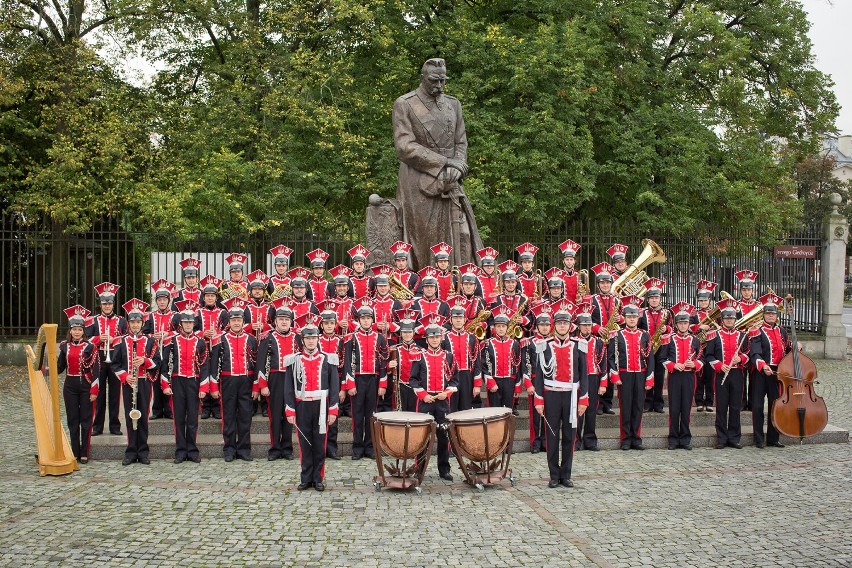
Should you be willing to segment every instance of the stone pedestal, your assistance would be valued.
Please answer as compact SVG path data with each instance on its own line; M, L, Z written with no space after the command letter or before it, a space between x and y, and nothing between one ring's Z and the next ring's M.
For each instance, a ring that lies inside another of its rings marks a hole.
M397 241L404 239L402 216L397 199L387 199L374 194L369 197L369 205L366 211L366 248L371 251L369 258L370 266L385 264L393 266L392 255L389 249L391 245Z
M838 212L837 206L842 202L839 194L832 194L833 211L825 218L821 262L821 284L822 318L825 334L825 358L830 359L845 359L847 350L846 330L842 322L845 282L846 248L849 232L848 220Z

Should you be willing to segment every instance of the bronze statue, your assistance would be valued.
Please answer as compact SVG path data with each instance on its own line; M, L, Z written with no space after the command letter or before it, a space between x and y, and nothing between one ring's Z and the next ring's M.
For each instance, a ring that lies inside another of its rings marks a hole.
M412 264L419 268L431 263L431 246L444 240L453 247L450 259L451 265L462 265L476 260L475 251L483 247L471 206L462 188L461 181L468 175L467 154L467 140L461 106L457 99L443 93L447 79L445 60L433 57L425 62L421 71L421 83L419 88L400 97L394 102L393 113L394 145L400 161L397 196L402 211L405 240L412 244Z

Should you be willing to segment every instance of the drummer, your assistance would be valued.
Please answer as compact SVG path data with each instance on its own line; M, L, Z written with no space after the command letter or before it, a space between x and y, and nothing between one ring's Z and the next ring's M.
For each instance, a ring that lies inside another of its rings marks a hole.
M424 331L428 347L422 352L421 359L413 364L411 370L410 385L418 399L416 411L431 414L439 425L445 422L446 416L450 410L449 397L457 392L458 378L452 355L441 348L444 330L442 326L443 318L436 313L423 318L425 326ZM445 429L439 427L437 432L438 466L439 474L442 479L452 481L453 477L450 472L448 435Z

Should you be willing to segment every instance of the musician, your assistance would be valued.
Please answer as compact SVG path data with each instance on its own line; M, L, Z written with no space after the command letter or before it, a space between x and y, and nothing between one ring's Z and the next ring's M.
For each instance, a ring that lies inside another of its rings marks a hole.
M322 303L326 298L329 284L325 274L326 270L325 267L329 254L321 249L318 248L306 254L310 262L311 277L308 281L308 289L307 298L316 303Z
M701 339L703 335L706 341L707 334L714 328L709 323L703 323L712 311L711 303L716 283L702 280L697 283L697 309L690 321L690 331ZM695 395L695 403L697 412L714 412L714 379L715 373L711 365L706 365L697 375L697 385Z
M500 264L501 291L494 299L489 309L493 310L500 306L505 306L513 312L517 312L519 309L523 313L527 310L529 301L528 297L519 292L517 271L519 267L515 262L508 260ZM530 323L525 320L525 324Z
M484 384L489 392L488 396L489 406L512 408L516 390L520 391L523 374L520 342L516 339L507 335L508 327L514 313L508 306L502 304L493 309L493 336L483 342L481 352L481 367Z
M556 268L550 268L545 275L547 284L548 294L542 299L550 304L555 304L559 303L564 299L568 298L565 294L565 282L562 276L564 272Z
M338 377L344 376L343 370L344 354L344 338L336 333L337 327L337 313L334 308L334 302L326 302L321 312L320 328L322 333L319 337L319 348L324 354L336 357L338 362L337 367ZM338 423L336 421L328 426L328 434L326 442L326 457L333 460L339 460L338 449ZM339 388L339 396L338 415L352 415L349 411L350 401L344 389Z
M398 389L399 407L402 411L416 412L417 399L410 385L410 379L413 365L420 360L422 350L414 341L415 330L418 314L415 310L398 310L396 314L399 324L400 342L390 348L396 353L396 360L389 361L388 370L396 369L396 376L400 384Z
M352 273L349 278L351 283L350 294L355 300L368 296L373 297L375 290L375 283L373 279L366 271L366 264L367 258L370 254L369 250L359 244L349 250L348 253L351 258Z
M669 425L668 449L673 450L679 447L688 450L692 449L691 440L690 419L697 374L701 371L704 366L700 342L690 331L690 318L695 314L695 307L685 302L680 302L672 308L676 330L669 339L665 368L669 372L668 383L669 409L670 414Z
M218 305L218 290L223 281L211 275L207 275L200 282L202 293L202 305L198 311L198 321L199 335L205 342L209 359L213 339L220 334L227 324L228 317L226 311ZM221 409L218 402L209 392L206 383L210 375L209 371L202 379L201 395L203 394L200 419L209 419L211 415L217 420L221 420Z
M621 450L644 450L640 435L645 392L653 388L653 370L649 364L651 353L651 341L648 332L638 328L639 307L633 303L625 303L622 312L626 327L612 332L607 343L610 374L609 379L611 383L618 386L618 393L620 413Z
M389 248L393 255L394 268L393 273L406 288L413 292L417 290L420 283L418 275L409 269L409 253L412 247L410 244L402 241L397 241Z
M160 371L160 381L162 392L170 398L171 407L174 413L175 449L174 463L178 464L188 459L196 463L200 462L199 450L196 443L199 417L199 401L205 397L205 393L201 390L201 382L209 376L207 368L208 350L204 339L193 332L196 325L195 303L190 301L179 304L186 308L179 312L179 333L166 337L163 349L163 359Z
M245 329L254 336L258 346L272 329L272 322L275 316L275 310L265 299L269 278L262 270L255 270L248 276L250 297L244 313ZM257 395L260 390L255 377L254 391L255 397L252 406L252 416L256 415L259 408L263 417L268 417L268 402L265 395Z
M88 463L94 408L98 393L99 357L97 347L85 337L86 318L92 313L78 304L63 310L68 318L69 330L66 340L60 343L57 364L57 373L67 372L63 387L63 396L72 452L76 459L81 463Z
M434 257L434 267L430 270L425 269L420 271L421 285L417 291L418 295L422 295L422 281L424 274L428 274L437 280L437 295L440 300L446 302L453 289L458 285L454 281L454 276L449 269L449 259L453 248L444 241L430 247Z
M176 305L172 303L172 297L177 294L175 285L165 279L161 279L152 285L154 300L157 309L148 314L143 325L142 331L144 335L152 336L161 346L165 345L167 339L173 336L180 324L180 315L174 310ZM172 419L172 415L169 397L163 394L160 381L153 381L153 399L150 420L162 418ZM196 305L196 300L182 300L183 303L189 301Z
M316 304L311 301L307 296L309 288L307 278L309 273L307 269L300 267L296 267L290 271L292 295L288 305L293 312L294 318L294 322L298 322L309 313L319 316L319 310ZM299 331L298 324L293 326L295 332Z
M220 291L222 292L233 286L239 287L240 291L237 295L242 296L247 296L248 281L244 276L245 268L245 264L248 258L246 254L232 253L224 258L229 265L229 280L223 283Z
M386 335L390 341L400 329L395 319L395 314L399 311L403 309L402 303L391 295L390 290L389 270L385 273L379 273L374 277L375 287L375 296L372 301L376 317L376 321L374 328L377 332Z
M783 358L792 348L788 336L787 330L777 325L779 306L781 298L768 292L758 300L763 306L763 324L754 327L749 331L750 339L750 356L754 371L752 378L751 403L755 444L758 448L771 447L783 448L784 444L779 440L779 433L772 422L773 404L780 394L780 385L775 377L778 365ZM768 401L768 415L765 420L766 424L766 435L763 431L764 419L764 400Z
M716 450L728 447L742 449L740 412L742 403L742 394L744 379L744 372L748 364L750 343L747 332L737 330L735 326L738 303L732 299L726 299L716 303L721 315L722 329L709 332L705 353L706 364L713 369L715 376L715 388L717 403L717 410L715 423L717 436Z
M316 325L317 316L310 316L301 330L303 345L301 351L288 357L284 379L287 422L297 427L301 467L300 482L297 488L301 491L313 486L316 491L324 491L324 472L326 449L327 427L335 425L338 413L339 379L337 372L339 362L335 354L325 353L318 348L319 330Z
M289 286L291 279L288 273L289 271L290 260L293 250L282 244L280 244L268 250L273 257L274 273L269 275L267 293L271 296L276 293L276 289L280 287Z
M585 350L580 347L580 352L585 352L588 375L588 385L589 409L595 409L598 405L599 396L603 395L608 385L608 361L606 360L607 350L606 346L599 336L592 333L592 307L590 303L584 303L579 307L576 315L577 335L574 339L579 344L585 343ZM596 429L597 412L588 411L578 418L577 439L576 448L594 451L599 451Z
M175 302L182 301L192 301L198 304L202 303L201 293L202 293L199 281L199 274L201 263L200 259L190 258L186 258L179 262L182 269L182 274L184 285L177 293L172 295L172 309L175 310Z
M611 258L613 270L612 273L615 278L619 277L627 270L628 266L626 259L626 254L629 247L625 245L616 243L611 246L607 251Z
M556 488L559 484L569 488L574 487L571 478L576 431L579 418L585 414L589 404L588 393L588 374L584 349L586 344L573 341L570 337L572 312L562 306L574 306L570 303L562 304L553 314L555 333L551 340L534 343L533 370L534 399L535 409L546 421L546 445L548 465L550 475L549 488Z
M450 298L450 320L451 328L445 335L441 344L441 348L451 354L456 366L457 376L457 391L450 397L450 407L452 412L471 409L475 398L480 396L481 384L478 351L478 342L474 334L466 331L468 301L462 296L455 296ZM479 386L475 385L479 378Z
M253 388L256 358L258 349L257 339L244 331L246 301L238 296L225 301L230 321L228 331L213 339L210 359L208 388L213 397L220 400L223 426L223 454L225 462L231 462L236 458L252 462L251 449L251 431Z
M593 326L592 324L592 332L602 338L603 342L609 341L611 331L618 329L619 325L624 321L620 313L622 305L620 299L612 293L614 267L608 263L603 262L593 266L592 270L595 274L596 284L598 292L591 297ZM607 414L615 414L613 409L614 385L611 380L604 394L600 396L599 405L596 410L598 415Z
M644 284L648 306L641 314L638 327L647 331L652 339L652 352L649 363L654 369L654 387L646 396L644 406L644 412L650 412L663 413L664 404L663 389L665 378L665 362L667 358L666 347L663 338L672 332L670 325L672 312L662 307L662 292L667 282L656 278L649 278Z
M275 317L275 328L260 342L256 366L257 372L256 390L259 390L261 395L268 398L269 408L268 415L269 419L270 445L267 456L269 462L279 459L293 460L292 427L284 416L285 396L285 374L287 357L301 350L301 339L291 328L294 314L287 304L287 299L282 297L273 302Z
M471 310L477 306L484 305L482 288L479 278L482 272L475 264L469 263L458 267L460 277L454 280L454 289L456 294L464 296L468 300L469 305L476 304L476 306L472 306Z
M529 298L534 302L543 295L541 276L534 271L534 261L535 255L539 249L533 244L527 242L516 247L521 269L517 274L517 278L521 293L525 296Z
M111 364L113 372L122 385L123 404L125 415L125 426L127 430L127 445L122 465L126 466L138 462L149 466L148 425L148 410L151 400L151 384L157 377L161 364L157 341L141 334L145 312L149 306L146 302L133 298L122 305L127 315L128 334L121 337L115 346ZM133 408L141 413L133 429L131 414ZM134 400L134 385L136 390Z
M738 320L749 314L759 306L759 302L754 297L755 281L759 273L749 270L740 270L735 273L735 276L738 281L739 296L738 300L739 304L739 310L737 316ZM750 364L746 371L746 379L744 389L743 411L748 411L752 410L751 403L751 385L753 381L762 381L756 373L754 366Z
M530 309L535 329L534 333L530 338L523 340L521 345L524 362L523 387L529 399L529 428L531 453L538 453L545 447L544 422L542 415L535 410L535 389L534 385L535 379L534 372L537 355L538 344L552 340L552 314L559 308L546 302L540 302Z
M333 282L328 285L333 286L333 293L328 294L326 298L334 301L338 324L338 333L345 335L351 331L354 327L350 322L350 316L354 303L354 299L352 295L352 285L349 277L351 273L350 269L342 265L338 265L330 271L333 277ZM314 302L318 307L324 305L324 302Z
M121 435L119 411L121 384L107 358L111 360L111 351L118 342L121 336L126 335L128 331L127 321L124 317L116 315L114 309L116 294L120 286L108 282L104 282L95 287L99 300L101 313L92 320L87 321L85 333L89 340L99 351L98 377L99 389L93 425L92 436L100 436L103 432L108 400L109 416L109 432L113 435Z
M417 398L417 412L431 414L439 425L446 421L446 416L450 411L450 403L448 399L456 394L458 389L458 377L453 355L441 348L444 331L442 324L443 318L439 315L433 314L425 318L425 331L427 348L421 352L420 360L413 364L411 370L410 385ZM444 428L438 428L437 435L438 469L440 477L451 482L453 478L450 472L448 434Z
M477 251L480 260L481 272L478 277L480 286L482 291L482 296L486 303L490 303L498 293L499 275L496 270L496 258L498 254L496 250L490 247L486 247Z
M352 400L353 446L352 460L358 460L365 456L374 459L370 422L377 407L377 399L385 394L387 387L386 364L388 357L387 337L373 330L374 312L369 298L362 298L357 305L358 327L346 341L344 365L345 380L344 386Z
M438 287L438 282L434 275L435 268L431 267L426 267L421 272L422 277L421 282L421 289L422 295L414 298L410 308L418 312L421 319L428 315L437 314L445 318L449 317L449 308L446 302L437 297ZM423 329L417 329L418 336L422 336Z
M588 293L589 288L586 274L575 270L576 256L582 246L572 240L569 239L558 245L563 255L563 267L561 277L565 283L564 293L566 298L572 300L575 304L582 301L583 292Z

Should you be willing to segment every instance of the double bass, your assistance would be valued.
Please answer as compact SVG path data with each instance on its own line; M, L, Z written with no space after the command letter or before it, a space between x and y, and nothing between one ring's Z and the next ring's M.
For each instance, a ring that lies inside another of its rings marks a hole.
M814 361L799 351L795 327L792 315L792 295L788 294L785 299L790 320L790 336L792 340L792 349L779 363L776 376L782 387L781 394L773 403L772 423L779 432L789 437L798 437L801 443L804 438L816 435L823 431L828 422L828 412L824 399L815 392L814 387L817 382L817 370Z

